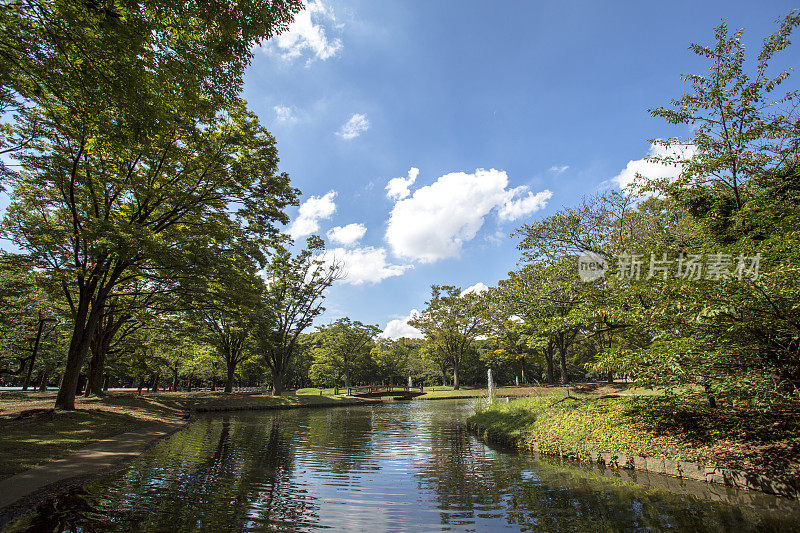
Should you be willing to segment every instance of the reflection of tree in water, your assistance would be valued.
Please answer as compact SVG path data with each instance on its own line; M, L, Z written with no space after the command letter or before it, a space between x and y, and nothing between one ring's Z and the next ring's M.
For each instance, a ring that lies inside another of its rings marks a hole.
M619 483L600 477L594 478L577 467L557 466L510 454L495 454L458 427L441 427L429 433L431 453L420 471L419 485L433 492L441 512L441 524L458 525L477 523L483 518L499 518L522 529L596 531L671 529L694 531L736 530L741 531L780 531L782 526L772 520L753 512L697 500L690 497L630 483Z
M483 446L473 446L473 441L460 424L451 423L434 426L428 435L430 453L422 464L419 479L420 485L434 493L441 513L442 524L456 525L473 523L478 506L485 513L487 508L498 508L504 496L497 489L497 484L504 473L492 467L489 454Z
M75 529L75 524L87 531L130 530L163 530L167 523L171 529L239 530L268 527L284 529L308 527L316 522L318 505L293 478L293 448L291 440L284 435L280 416L232 420L226 415L221 418L200 421L133 464L128 472L107 478L88 486L89 495L81 495L57 516L61 523L70 526L52 530ZM38 519L43 520L54 514L45 509Z
M315 410L310 412L307 420L308 428L308 439L313 459L335 474L346 474L361 470L380 468L371 461L372 453L373 415L372 409L356 408L337 408L325 410Z
M576 465L559 465L546 460L534 463L529 458L519 457L508 465L516 473L506 490L509 495L507 517L509 523L530 526L534 524L546 530L552 530L564 527L597 530L675 529L689 531L715 531L724 530L747 531L781 531L781 526L774 519L749 509L698 500L693 497L662 490L588 472ZM526 469L534 474L538 479L536 484L520 482Z

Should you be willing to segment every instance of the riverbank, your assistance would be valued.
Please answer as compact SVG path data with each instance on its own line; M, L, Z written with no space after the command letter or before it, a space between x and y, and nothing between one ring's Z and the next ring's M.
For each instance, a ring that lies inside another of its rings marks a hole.
M1 391L0 396L0 451L0 480L64 457L83 448L118 435L139 430L155 423L168 423L189 418L193 413L234 410L281 409L300 407L321 407L362 403L369 400L337 397L288 395L275 398L267 394L207 392L178 393L162 392L156 393L112 392L102 397L76 398L76 411L56 411L52 409L56 392Z
M800 484L800 413L787 410L734 409L723 407L711 409L703 402L660 396L567 396L563 393L497 403L476 413L466 421L469 427L489 440L522 450L572 458L583 461L602 462L621 468L633 468L777 493L796 498Z

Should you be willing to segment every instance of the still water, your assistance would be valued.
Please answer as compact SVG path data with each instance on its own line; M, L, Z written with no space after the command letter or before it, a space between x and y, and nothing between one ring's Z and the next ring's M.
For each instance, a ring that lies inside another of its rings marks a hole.
M421 401L369 406L221 414L205 417L161 443L119 472L97 480L38 509L11 527L18 531L302 531L322 529L337 531L628 531L800 531L800 510L788 501L718 488L709 493L719 502L686 493L685 483L660 476L643 476L644 484L613 476L605 476L588 467L527 456L489 447L465 431L462 423L474 407L470 401ZM687 487L702 494L707 488Z

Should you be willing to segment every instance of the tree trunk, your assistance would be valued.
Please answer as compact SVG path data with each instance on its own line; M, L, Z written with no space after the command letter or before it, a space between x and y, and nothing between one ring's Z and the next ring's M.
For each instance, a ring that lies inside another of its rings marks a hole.
M92 343L92 356L89 363L88 374L88 379L85 396L96 395L102 395L102 390L104 371L104 364L106 356L106 347L104 342Z
M235 377L236 363L229 360L227 364L227 377L226 384L224 390L225 393L232 393Z
M554 368L553 352L552 348L548 347L545 351L546 369L546 379L547 383L551 384L555 383Z
M110 381L110 377L108 373L106 373L104 377L103 384L102 388L103 392L107 392L109 387Z
M459 372L460 360L454 360L453 371L453 390L459 390Z
M160 379L160 373L156 373L153 377L151 384L151 391L154 392L158 392L158 388Z
M178 388L178 372L177 367L173 369L172 368L173 377L171 389L172 392L177 392Z
M608 371L607 379L608 383L614 383L614 378L613 371Z
M74 321L74 326L62 379L54 406L57 409L74 410L75 397L78 389L78 383L85 358L90 348L90 344L100 316L99 308L102 308L102 301L91 302L91 295L86 292L93 291L93 288L84 287L80 295Z
M38 317L37 331L27 372L24 381L22 390L26 391L30 383L32 373L38 352L40 345L41 338L45 321L40 310Z
M568 381L567 371L566 354L566 350L560 350L560 380L561 384L566 384Z
M272 375L272 392L271 390L273 396L280 396L283 391L283 373L278 371L273 370Z
M39 388L40 391L46 391L48 379L48 373L45 369L40 375Z

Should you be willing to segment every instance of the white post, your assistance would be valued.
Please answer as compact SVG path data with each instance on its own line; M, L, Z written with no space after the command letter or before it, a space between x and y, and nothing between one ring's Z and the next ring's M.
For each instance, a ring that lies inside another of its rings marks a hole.
M488 379L487 378L488 384L488 395L489 401L490 405L493 401L493 392L494 386L492 372L491 368L489 368L487 373Z

